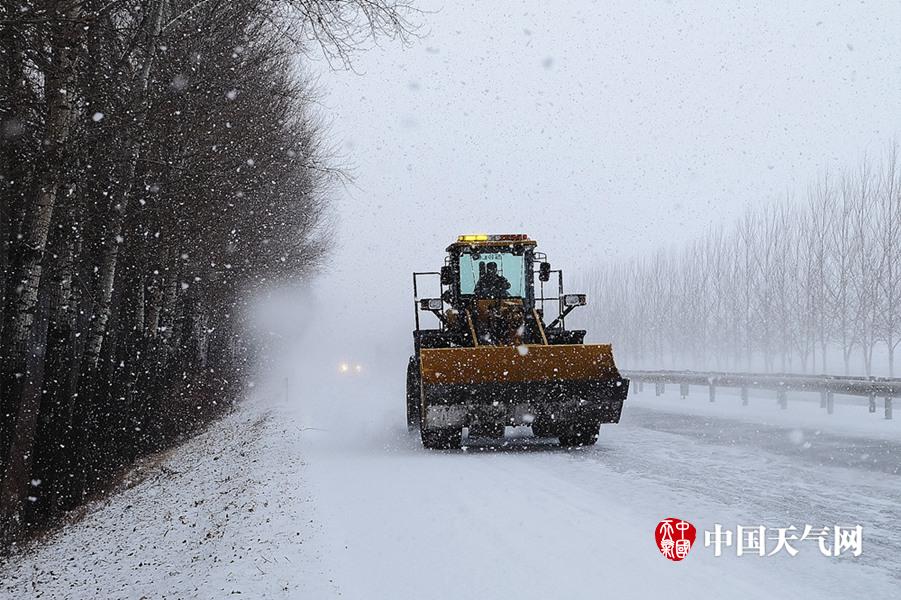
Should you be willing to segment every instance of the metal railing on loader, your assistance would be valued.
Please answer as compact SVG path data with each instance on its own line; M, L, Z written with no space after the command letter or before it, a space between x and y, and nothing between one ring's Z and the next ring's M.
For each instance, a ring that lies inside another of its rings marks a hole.
M771 390L775 392L778 403L784 410L788 404L788 392L812 392L820 394L820 406L830 414L834 413L834 395L867 397L870 414L876 412L877 398L882 398L884 403L884 419L892 419L893 399L901 395L901 378L862 377L846 376L782 374L758 374L682 371L651 371L638 370L621 372L632 381L630 389L637 393L642 393L644 383L654 384L656 396L664 393L666 384L679 384L682 398L687 396L691 385L708 387L710 403L715 401L717 387L740 389L742 405L749 405L748 390L753 389Z

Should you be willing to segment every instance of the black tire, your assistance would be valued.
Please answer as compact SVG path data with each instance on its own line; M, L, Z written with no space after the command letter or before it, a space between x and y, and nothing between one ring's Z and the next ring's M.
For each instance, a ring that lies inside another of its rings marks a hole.
M596 422L580 422L565 428L558 436L561 447L570 447L589 446L593 445L597 442L600 423Z
M419 373L418 365L414 357L410 357L407 368L406 387L406 418L408 431L413 432L420 426L420 411L421 403Z
M538 438L556 437L555 433L551 427L549 423L544 422L540 421L534 421L531 426L533 435Z
M471 438L482 437L492 439L500 439L504 438L505 430L505 424L502 422L491 422L487 423L474 423L469 425L469 435Z
M456 449L461 447L462 443L462 429L458 428L448 428L444 429L421 429L421 439L424 447L430 449Z
M488 438L495 439L503 439L505 436L505 425L502 421L498 423L492 423L487 429L486 434Z

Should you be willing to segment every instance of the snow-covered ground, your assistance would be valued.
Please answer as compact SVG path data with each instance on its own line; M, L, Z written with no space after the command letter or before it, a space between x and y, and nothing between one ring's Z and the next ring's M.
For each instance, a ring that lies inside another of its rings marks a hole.
M314 541L318 526L303 477L304 464L298 451L301 433L293 422L279 421L257 405L249 403L173 453L164 463L143 468L143 480L124 492L90 507L89 515L0 568L0 598L219 598L241 593L247 597L299 597L300 592L315 592L305 597L330 597L330 588L314 588L322 579L314 569L319 544Z
M263 387L233 414L177 451L134 487L93 507L88 516L0 568L0 594L13 598L217 598L221 597L393 599L412 598L710 598L898 597L901 581L900 502L901 420L887 422L859 406L839 406L832 417L823 417L815 403L792 402L784 412L773 401L752 399L750 408L724 395L710 406L704 389L682 401L674 388L658 399L648 392L630 398L621 424L603 427L597 447L571 451L517 437L502 446L474 443L462 451L425 451L403 425L403 362L387 377L338 373L328 356L310 368L285 371L288 378ZM798 556L738 556L727 548L719 558L703 545L703 532L717 524L734 529L736 525L802 526L863 525L864 543L862 556L822 557L814 542L797 543ZM654 544L654 525L672 515L695 523L700 536L689 556L679 564L663 559ZM849 428L839 424L846 415L857 424Z
M875 413L869 413L867 399L859 397L836 396L832 416L820 404L819 393L789 392L787 406L784 410L778 405L775 392L755 389L750 392L748 406L742 406L738 390L723 388L717 389L714 403L709 401L708 388L701 386L691 386L689 398L682 399L678 392L679 386L667 386L666 393L658 397L654 393L654 385L645 385L642 393L633 396L633 400L642 407L709 417L718 417L771 426L842 434L847 436L890 441L901 441L901 415L895 410L892 421L884 418L884 402L882 398L877 399Z

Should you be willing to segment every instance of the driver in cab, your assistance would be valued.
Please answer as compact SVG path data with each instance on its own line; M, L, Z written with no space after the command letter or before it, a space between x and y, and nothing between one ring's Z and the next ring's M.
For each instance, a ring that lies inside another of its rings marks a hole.
M489 261L486 265L485 273L480 277L475 287L474 292L475 296L479 298L494 299L504 298L508 297L508 291L511 286L510 282L502 275L498 274L497 269L497 263Z

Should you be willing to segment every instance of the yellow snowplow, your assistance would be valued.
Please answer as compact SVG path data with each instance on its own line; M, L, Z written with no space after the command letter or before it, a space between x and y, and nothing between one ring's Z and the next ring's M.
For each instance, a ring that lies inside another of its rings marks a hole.
M427 448L449 448L461 446L464 429L472 436L502 438L505 426L530 425L536 437L556 437L565 446L595 444L600 424L618 422L629 385L615 367L611 345L584 345L585 331L565 328L565 317L576 307L586 304L585 294L564 294L562 272L552 270L544 254L536 250L537 243L522 234L486 235L463 235L448 247L445 262L440 271L413 273L415 314L414 349L407 370L407 424L411 430L419 429L422 441ZM442 290L438 298L419 298L420 278L438 276ZM421 328L420 311L434 314L438 327ZM557 274L556 294L546 298L545 289L553 274ZM547 304L555 311L555 318L546 324Z

